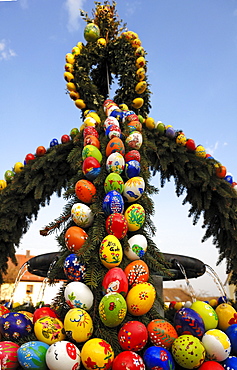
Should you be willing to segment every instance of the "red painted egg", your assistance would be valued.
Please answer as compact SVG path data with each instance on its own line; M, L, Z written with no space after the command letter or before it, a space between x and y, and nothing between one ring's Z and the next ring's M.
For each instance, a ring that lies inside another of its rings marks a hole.
M134 352L139 351L143 349L146 344L148 340L148 332L146 326L142 323L138 321L130 321L122 325L122 326L119 331L118 336L119 343L123 350L136 351Z
M90 126L86 127L85 128L83 131L83 134L84 138L89 135L92 135L96 137L97 138L99 138L99 136L98 132L94 127Z
M93 135L89 135L85 137L84 140L84 146L88 145L92 145L98 148L99 150L100 148L100 143L97 137Z
M119 138L117 137L115 137L111 139L107 145L106 150L106 155L107 157L111 154L115 152L118 152L124 156L125 152L125 149L123 141Z
M199 370L223 370L224 368L221 364L215 361L207 361L203 363L199 368Z
M126 276L124 272L121 268L117 267L114 267L111 269L106 273L102 282L102 289L104 294L111 293L109 292L114 292L119 293L125 297L128 291L128 281Z
M17 350L21 347L17 344L13 342L9 341L2 341L4 342L0 342L0 368L3 370L16 370L19 365L17 354Z
M120 213L114 213L109 215L106 221L106 230L108 234L116 236L119 239L121 239L125 237L127 233L128 229L128 226L127 221L124 215Z
M128 264L124 270L124 272L128 280L128 282L129 286L133 286L139 283L146 282L148 281L149 277L149 269L147 264L142 260L136 260Z
M116 356L112 364L112 370L145 370L145 365L141 356L140 356L136 353L132 351L123 351Z
M67 247L70 251L74 252L82 247L86 240L88 236L86 232L81 228L77 226L73 226L68 229L67 230L65 234L65 242Z
M69 135L65 134L66 135L62 135L61 139L61 143L66 143L70 141L71 140Z
M148 324L147 328L149 336L150 341L156 346L160 346L165 348L169 350L171 348L172 344L174 341L178 336L177 332L173 326L167 321L163 319L154 319Z
M125 162L127 162L131 160L135 160L139 162L140 162L141 157L139 151L135 150L133 150L129 151L127 154L126 152L124 159L125 157Z
M30 153L26 155L25 160L26 164L30 163L28 162L35 159L35 155L31 153Z
M0 317L5 314L10 312L10 311L6 306L2 305L0 305Z
M196 145L193 139L188 139L186 142L185 147L186 145L187 150L192 152L195 151L196 147Z
M137 115L135 114L130 114L126 116L126 122L128 123L134 121L139 121L139 119Z
M83 161L82 168L83 174L85 175L87 179L92 181L99 175L101 168L99 161L96 158L92 157L88 157Z
M57 316L54 310L53 311L50 307L44 306L46 307L43 307L36 309L33 315L33 323L34 323L39 319L46 316L51 316L49 317L57 318Z
M75 186L75 192L78 199L85 203L91 203L93 198L96 193L96 188L93 183L85 179L82 179L77 182Z

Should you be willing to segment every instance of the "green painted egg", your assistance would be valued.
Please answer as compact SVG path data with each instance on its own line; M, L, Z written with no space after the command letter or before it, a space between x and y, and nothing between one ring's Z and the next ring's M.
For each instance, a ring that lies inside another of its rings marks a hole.
M98 160L99 163L101 163L102 159L102 155L99 149L93 145L87 145L83 148L82 153L82 159L84 160L88 157L92 157Z
M92 23L88 23L84 30L84 37L87 42L95 42L100 36L100 30L99 28L96 24Z
M100 318L104 325L108 326L109 327L115 327L121 324L125 317L127 312L127 306L126 302L124 298L120 293L113 292L106 294L101 300L99 306L99 312Z
M109 191L114 190L118 191L121 195L123 193L124 187L124 182L122 178L119 174L115 173L111 173L106 177L104 185L104 188L106 195Z

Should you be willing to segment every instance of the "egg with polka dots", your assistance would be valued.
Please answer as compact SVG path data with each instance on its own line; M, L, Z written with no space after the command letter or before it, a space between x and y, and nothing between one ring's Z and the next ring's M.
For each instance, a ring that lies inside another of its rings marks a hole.
M202 365L205 359L206 351L202 343L198 338L191 335L182 335L177 338L174 341L171 348L173 357L177 364L181 366L186 369L193 369L197 368Z
M169 350L171 348L172 344L177 337L178 339L178 335L177 332L173 326L172 324L171 324L167 321L163 319L154 319L149 323L147 327L149 338L152 343L152 344L163 347Z

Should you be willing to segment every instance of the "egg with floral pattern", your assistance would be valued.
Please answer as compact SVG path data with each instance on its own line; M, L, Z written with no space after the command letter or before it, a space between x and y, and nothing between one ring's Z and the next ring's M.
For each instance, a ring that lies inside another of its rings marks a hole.
M137 234L128 239L129 248L125 248L124 252L128 259L133 260L131 261L138 260L143 257L146 252L147 248L147 240L144 235L140 234Z
M94 298L93 294L91 290L87 285L83 283L78 281L73 281L75 282L71 282L65 287L64 292L64 297L66 302L70 308L81 308L85 310L89 310L92 306L93 304Z
M83 228L85 228L89 227L92 223L94 219L94 215L90 208L86 205L82 203L75 203L72 207L71 211L71 215L74 222L79 226Z
M23 314L21 313L13 312L9 312L0 317L0 332L6 339L11 340L16 340L22 338L31 334L33 328L32 321Z
M113 362L112 370L144 370L146 369L142 357L135 352L133 351L121 351L115 358Z
M123 197L124 197L126 201L131 202L137 201L142 195L145 189L145 183L143 178L141 177L135 176L137 177L133 177L126 181L126 182L124 185Z
M66 276L68 280L78 281L82 281L83 282L85 277L86 271L86 266L84 263L80 262L79 257L74 253L72 253L65 258L64 265L63 264L64 273Z
M21 345L17 352L18 358L18 360L21 366L24 370L46 370L48 369L46 363L46 354L49 347L49 345L41 341L31 341L25 343Z
M119 266L122 260L123 254L123 250L120 242L115 236L111 235L107 235L102 241L99 250L99 256L102 263L106 268L111 269L111 268Z
M131 231L136 231L140 229L143 225L145 221L145 212L144 208L140 204L136 204L134 203L127 208L124 215L126 220L127 220L128 226L128 230Z
M110 191L115 190L121 194L123 193L124 187L124 182L122 178L119 174L115 173L110 173L106 178L104 184L104 189L106 194Z
M150 341L156 346L157 346L163 347L169 350L171 347L174 341L178 336L178 334L174 326L166 320L164 319L154 319L148 324L147 328L149 336Z
M109 216L110 214L117 213L123 213L124 209L124 201L122 195L118 192L114 190L113 190L111 191L110 191L105 195L102 206L102 209L106 216Z
M106 162L106 168L108 172L112 172L114 173L121 174L123 171L125 167L125 161L123 155L117 152L116 152L109 155Z
M65 334L63 325L62 321L57 318L52 317L48 316L44 316L36 321L34 325L34 331L35 335L38 340L48 344L49 345L53 344L55 342L66 339L65 338Z
M20 346L18 344L11 341L1 341L0 344L0 361L1 369L4 370L16 370L19 365L17 354L17 350L18 350Z
M81 352L81 360L85 368L85 369L89 370L94 369L107 370L111 369L112 364L114 359L114 352L110 344L106 341L100 338L92 338L94 339L89 339L83 346Z
M147 282L149 278L149 269L147 264L142 260L134 260L125 267L124 272L128 280L128 282L129 286L133 286L139 283L143 282Z
M144 363L145 363L147 370L153 370L157 369L168 370L174 370L175 368L175 363L169 350L159 346L151 346L146 349L143 356Z
M155 289L153 285L147 282L143 282L145 283L141 283L137 284L130 289L126 297L127 306L128 310L129 313L135 316L140 316L146 314L152 307L154 303L156 297L156 293Z

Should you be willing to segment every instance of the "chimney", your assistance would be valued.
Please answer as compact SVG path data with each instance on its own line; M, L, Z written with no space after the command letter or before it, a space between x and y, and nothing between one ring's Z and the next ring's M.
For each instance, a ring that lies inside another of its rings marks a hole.
M29 259L30 257L30 250L26 250L26 258Z

